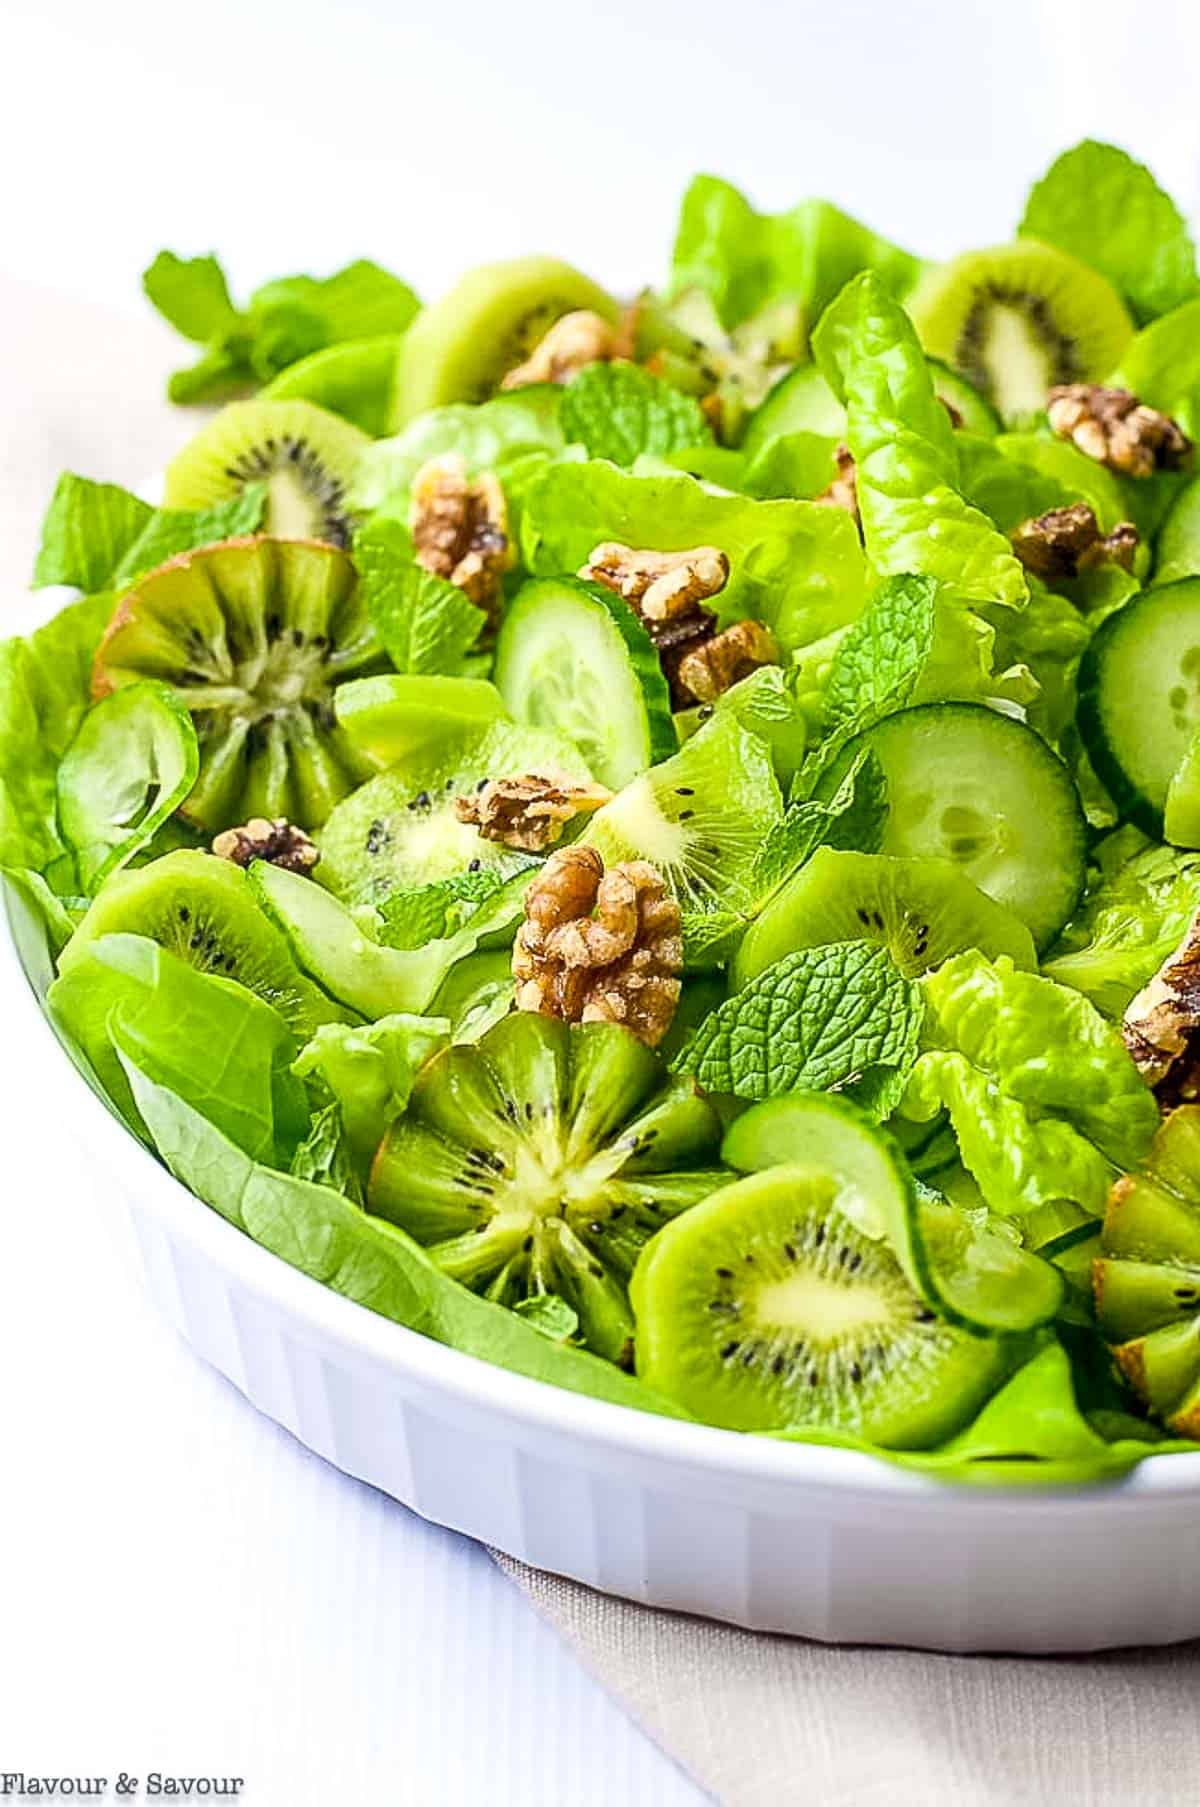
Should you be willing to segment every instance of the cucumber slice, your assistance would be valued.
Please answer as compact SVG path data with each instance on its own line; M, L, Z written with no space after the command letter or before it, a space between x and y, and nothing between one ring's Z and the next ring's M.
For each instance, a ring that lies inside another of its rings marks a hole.
M484 679L391 673L347 682L333 694L336 719L357 751L381 771L414 756L427 757L473 738L504 715L503 701L496 687Z
M671 715L668 690L655 647L631 608L604 589L572 577L528 581L519 591L504 620L496 648L495 681L505 705L517 721L554 730L567 736L577 747L595 778L616 791L676 750L678 742Z
M868 1238L887 1242L913 1288L948 1321L978 1332L1029 1330L1053 1319L1065 1296L1066 1282L1058 1270L999 1231L977 1227L966 1214L916 1186L901 1150L888 1133L871 1124L851 1102L820 1093L797 1093L753 1105L728 1129L722 1149L723 1161L745 1173L784 1164L806 1166L837 1179L836 1208Z
M735 990L790 952L846 939L869 939L886 945L905 976L916 977L966 948L977 947L991 959L1003 954L1028 971L1037 965L1031 933L1021 920L987 896L951 862L939 859L909 859L821 848L782 886L745 934L732 972Z
M1142 593L1104 621L1085 652L1079 671L1078 729L1097 773L1122 815L1154 838L1161 838L1168 789L1200 726L1200 579L1187 579Z
M880 851L885 854L950 861L984 893L1019 917L1028 927L1039 950L1049 944L1074 911L1085 879L1086 824L1075 786L1065 765L1035 732L1009 716L979 704L941 703L921 706L892 715L849 747L824 780L821 794L831 796L860 749L868 746L879 760L886 777L889 813Z
M951 419L959 429L980 437L993 437L1000 432L1002 424L998 415L987 400L969 380L937 359L929 358L927 362L936 394L951 415Z

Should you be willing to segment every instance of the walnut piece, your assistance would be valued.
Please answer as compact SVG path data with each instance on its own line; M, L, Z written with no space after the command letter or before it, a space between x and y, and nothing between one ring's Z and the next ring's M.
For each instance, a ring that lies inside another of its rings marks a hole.
M644 860L617 864L607 870L595 848L576 844L554 853L526 891L525 918L517 934L513 958L517 1008L579 1022L621 1023L648 1045L657 1046L668 1029L679 1001L683 960L680 910L655 868Z
M591 310L577 310L564 315L552 325L525 362L508 371L501 382L501 389L508 390L539 383L565 384L580 370L593 363L613 361L626 350L626 336L603 317Z
M303 876L309 875L320 859L319 849L306 834L283 817L272 819L257 817L249 819L243 826L228 829L217 835L212 842L212 854L245 868L255 861L261 860Z
M734 685L761 667L779 663L779 647L771 631L755 619L744 619L685 651L678 663L676 681L698 703L711 703Z
M1156 974L1127 1006L1122 1026L1123 1040L1145 1082L1154 1090L1165 1107L1200 1097L1200 914L1198 910L1181 941Z
M729 578L729 560L719 548L704 546L669 552L635 549L621 543L607 542L597 545L578 574L583 579L599 582L629 602L647 625L674 619L696 611L699 605L721 592Z
M567 824L581 814L591 814L610 800L612 792L600 784L576 781L559 772L534 772L483 781L473 794L455 799L455 813L460 821L476 826L481 836L513 848L534 852L544 851L559 841Z
M412 482L409 520L417 562L426 570L454 584L487 615L493 626L499 613L502 575L515 564L516 550L509 539L506 498L495 474L485 471L468 480L464 457L452 453L432 458L419 468Z
M856 463L846 444L842 443L836 447L835 456L837 474L826 490L813 498L816 504L841 508L858 522L860 518L857 490Z
M1079 572L1106 562L1114 563L1127 571L1131 571L1139 540L1137 530L1131 522L1122 521L1107 535L1103 535L1092 508L1081 502L1050 511L1021 523L1009 536L1018 559L1027 570L1045 580L1075 577Z
M1173 419L1140 403L1130 391L1080 383L1054 386L1049 393L1047 407L1049 423L1055 433L1068 440L1088 456L1111 469L1134 478L1148 477L1156 470L1179 470L1191 463L1192 444Z

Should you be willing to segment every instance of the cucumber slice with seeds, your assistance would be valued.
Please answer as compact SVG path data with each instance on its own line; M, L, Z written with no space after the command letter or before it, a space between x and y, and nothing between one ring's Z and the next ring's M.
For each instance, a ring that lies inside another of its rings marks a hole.
M496 648L495 682L510 713L520 722L557 731L573 741L596 779L616 791L677 749L677 738L671 716L668 690L653 643L630 607L599 586L567 577L535 580L523 585L505 618Z

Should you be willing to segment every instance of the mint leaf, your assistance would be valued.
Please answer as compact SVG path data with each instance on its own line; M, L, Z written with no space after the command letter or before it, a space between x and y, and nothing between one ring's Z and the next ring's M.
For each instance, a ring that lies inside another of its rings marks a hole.
M379 516L354 536L354 556L369 616L397 672L455 675L462 671L467 654L476 646L487 618L457 587L415 564L410 535L400 522Z
M770 827L756 854L753 881L758 896L767 897L777 889L824 844L857 851L878 851L887 814L886 780L875 754L865 750L857 757L832 798L822 802L805 795L790 804L782 820Z
M686 910L681 914L685 969L700 969L721 965L731 958L747 928L747 918L735 911L715 908Z
M835 652L825 696L825 718L828 728L860 734L907 703L932 649L936 619L937 582L930 577L906 574L890 577L874 592L862 617L848 629Z
M880 1067L908 1071L914 1061L924 1008L918 987L902 977L883 946L850 940L797 951L773 965L707 1017L673 1064L674 1070L693 1075L704 1090L755 1100L796 1090L839 1090Z
M119 485L95 482L67 471L60 476L42 525L40 545L34 568L33 586L69 585L89 594L109 587L116 566L144 530L155 510Z
M1165 313L1196 295L1198 288L1194 245L1184 217L1147 168L1113 145L1086 139L1060 156L1030 192L1018 233L1046 242L1074 255L1108 278L1142 323Z
M411 889L393 892L377 906L382 920L379 932L379 942L393 948L414 949L457 932L483 903L504 887L513 874L507 864L503 869L486 867L474 872L467 871Z
M128 549L109 581L113 589L130 587L141 575L180 553L223 540L255 533L262 524L267 502L266 483L248 484L233 498L199 511L164 509L155 511L136 540Z
M207 344L237 330L239 316L231 301L225 277L218 261L212 255L183 259L165 250L159 253L142 277L143 290L154 306L181 335L199 344Z
M588 457L605 459L622 466L630 466L643 454L661 455L712 442L712 432L697 401L648 371L629 363L596 363L584 368L564 392L559 417L567 441L584 445Z

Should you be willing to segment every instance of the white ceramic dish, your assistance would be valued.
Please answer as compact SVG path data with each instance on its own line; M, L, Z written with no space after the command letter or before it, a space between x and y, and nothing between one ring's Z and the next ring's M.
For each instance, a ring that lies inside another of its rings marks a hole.
M1180 1640L1200 1635L1200 1454L1146 1463L1118 1485L1067 1491L957 1489L846 1451L783 1444L644 1415L515 1376L407 1331L330 1292L258 1247L181 1187L106 1109L62 1053L63 1112L131 1211L149 1290L197 1353L225 1374L253 1404L327 1459L426 1516L541 1567L645 1603L823 1640L914 1645L945 1650L1066 1651ZM53 1035L34 993L46 963L40 935L10 893L0 942L6 1035Z

